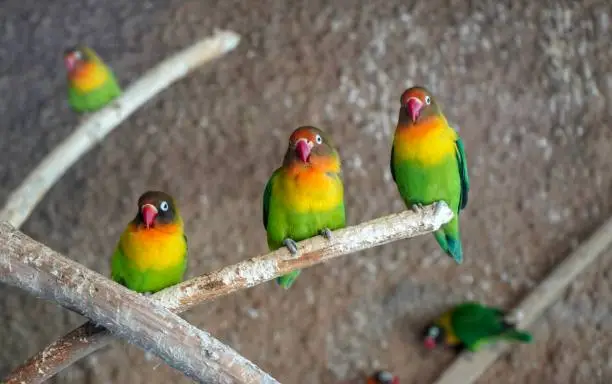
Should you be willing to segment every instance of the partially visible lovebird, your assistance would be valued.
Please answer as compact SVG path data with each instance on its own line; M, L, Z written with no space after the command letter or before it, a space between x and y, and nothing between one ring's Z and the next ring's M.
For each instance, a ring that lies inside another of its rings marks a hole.
M67 71L68 91L68 100L71 107L74 111L81 113L95 111L105 106L122 93L121 89L112 71L98 56L91 48L84 46L78 46L69 49L64 52L64 63Z
M303 126L298 128L290 135L288 147L281 167L275 170L266 185L263 196L263 223L267 233L267 241L270 251L286 246L293 256L297 253L297 242L319 234L331 240L331 231L345 226L344 188L341 173L341 163L339 155L328 136L320 129L310 126ZM299 270L277 278L277 283L286 289L292 285L300 273Z
M399 378L388 371L380 370L375 372L370 376L366 379L366 384L399 384Z
M188 247L183 222L174 199L168 194L158 191L147 191L138 199L138 210L135 217L128 225L122 234L112 257L111 264L111 276L113 280L132 290L142 293L154 293L165 288L182 282L187 265Z
M423 205L427 205L441 200L446 202L454 213L454 218L433 234L443 250L459 264L463 262L463 254L459 226L459 211L466 207L470 185L464 145L457 133L449 124L436 101L429 91L423 87L416 86L406 90L402 95L398 121L395 132L390 161L391 173L401 196L407 206L416 211Z
M466 301L454 307L429 324L424 332L424 346L429 349L442 345L460 350L466 348L473 353L479 350L482 345L499 340L516 341L524 343L532 343L532 334L516 329L515 325L505 320L506 313L498 308L484 305L471 301Z

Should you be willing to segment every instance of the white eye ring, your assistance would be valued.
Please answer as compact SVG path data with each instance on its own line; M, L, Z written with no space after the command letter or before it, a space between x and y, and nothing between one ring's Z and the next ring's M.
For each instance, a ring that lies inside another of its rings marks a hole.
M315 140L317 144L321 144L323 140L321 136L317 134Z
M160 205L160 209L163 211L168 211L169 207L168 203L166 201L162 201Z
M429 332L430 335L434 337L437 337L439 334L439 329L437 328L431 328Z
M425 98L425 102L428 106L431 102L431 100L430 96L426 96Z

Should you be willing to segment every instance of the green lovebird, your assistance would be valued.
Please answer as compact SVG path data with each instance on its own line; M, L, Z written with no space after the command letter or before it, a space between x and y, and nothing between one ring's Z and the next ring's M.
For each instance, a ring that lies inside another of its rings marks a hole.
M275 170L265 187L263 198L263 223L266 230L269 249L275 250L285 245L294 256L297 252L297 242L320 234L327 239L331 239L331 231L345 226L344 188L341 173L341 162L338 153L327 135L319 129L311 126L304 126L298 128L292 133L282 166ZM299 270L277 278L277 283L286 289L291 286L300 273Z
M525 331L517 330L515 326L504 320L505 312L498 308L486 306L476 302L469 301L460 304L443 314L426 328L424 335L424 344L426 348L432 349L439 345L443 345L460 350L466 348L473 353L479 350L482 345L499 340L515 341L525 343L532 343L532 335Z
M433 234L443 250L459 264L464 260L460 236L458 214L468 203L469 179L463 142L454 129L450 127L440 108L428 90L422 87L412 87L402 94L398 123L395 132L390 161L391 174L406 205L417 212L422 206L444 200L454 213L454 218Z
M72 109L77 112L92 112L100 109L105 106L122 93L119 85L112 71L97 55L91 48L84 46L78 46L64 51L64 61L67 73L68 89L68 100Z
M156 191L147 191L138 199L138 210L135 217L127 226L120 238L111 260L111 276L113 280L136 292L145 293L154 293L165 288L182 282L187 265L188 248L186 235L184 234L183 221L173 198L164 192Z

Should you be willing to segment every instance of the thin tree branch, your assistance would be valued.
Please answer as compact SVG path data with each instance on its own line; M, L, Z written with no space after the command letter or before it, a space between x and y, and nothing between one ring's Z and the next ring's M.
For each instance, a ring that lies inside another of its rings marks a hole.
M518 320L517 325L521 328L528 328L553 303L576 278L581 273L612 245L612 219L610 219L560 264L526 297L520 305L515 308L510 316ZM501 343L492 349L484 349L471 358L467 360L467 352L460 354L456 359L437 380L434 384L452 384L457 383L470 384L477 380L496 359L510 349L511 345L507 343Z
M0 214L0 221L7 221L18 229L28 217L45 194L63 175L74 163L115 128L138 108L157 94L198 67L234 49L240 41L240 36L232 31L217 31L214 36L202 40L190 47L164 60L125 90L123 94L103 109L92 114L67 138L59 145L36 167L10 196Z
M233 292L260 284L297 269L303 269L329 260L344 255L402 239L419 236L436 230L442 225L451 220L453 213L443 201L436 210L433 205L427 206L418 214L410 211L394 214L333 232L332 241L327 241L319 236L299 243L299 257L293 258L285 248L235 264L170 287L151 296L165 307L174 312L180 313L202 303ZM66 367L110 343L114 339L108 331L92 334L88 329L92 327L87 323L47 347L15 370L5 379L6 384L15 384L25 381L29 383L39 383L48 379Z
M169 365L182 372L189 377L202 383L278 383L277 381L229 347L223 344L206 332L200 330L156 302L136 293L65 257L28 237L7 223L0 223L0 281L18 287L44 299L53 301L86 317L108 329L116 335L145 350L149 350L161 358Z

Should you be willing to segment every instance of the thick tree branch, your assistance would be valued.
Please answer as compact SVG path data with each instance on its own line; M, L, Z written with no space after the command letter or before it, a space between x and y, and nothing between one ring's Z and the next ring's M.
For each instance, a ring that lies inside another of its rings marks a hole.
M535 322L542 314L564 291L575 279L582 272L612 245L612 219L610 219L601 227L585 242L572 253L547 276L523 301L513 312L510 316L519 320L517 323L520 328L527 328ZM459 355L453 364L449 366L434 384L452 384L457 383L470 384L477 380L487 368L512 346L506 343L501 343L493 349L484 349L476 355L469 359L467 357L467 352Z
M279 383L245 358L207 333L196 328L158 303L128 289L38 243L17 230L7 223L0 223L0 281L23 289L41 298L53 301L86 317L108 329L116 335L145 350L149 350L161 358L168 364L195 380L204 383Z
M151 297L158 300L160 304L174 312L182 312L204 302L239 290L257 285L294 270L309 267L337 257L402 239L422 235L436 230L443 224L451 220L453 213L445 203L439 203L437 210L433 206L427 206L418 214L408 211L376 219L351 227L335 231L331 243L319 236L299 243L299 257L293 259L287 250L283 249L250 259L195 278L157 293ZM114 339L107 330L93 334L89 331L90 325L85 324L47 347L18 368L5 379L6 384L15 384L25 381L29 383L40 383L78 360L110 343Z
M126 89L123 94L103 109L92 114L67 138L50 153L27 177L22 183L9 197L5 206L0 213L0 221L7 221L18 229L28 217L45 194L76 161L134 112L138 108L157 94L198 67L234 49L239 44L240 36L232 31L219 31L213 36L205 39L163 61Z

